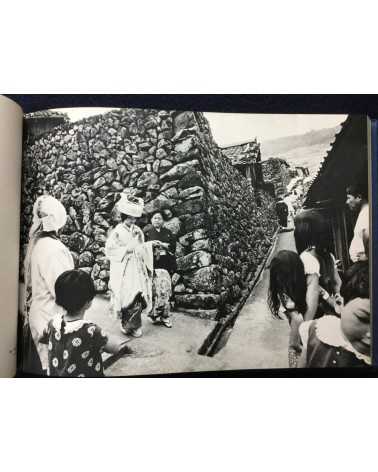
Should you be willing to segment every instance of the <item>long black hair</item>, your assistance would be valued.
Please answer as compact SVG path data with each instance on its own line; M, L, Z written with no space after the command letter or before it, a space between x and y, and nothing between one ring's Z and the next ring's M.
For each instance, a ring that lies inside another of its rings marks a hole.
M304 210L295 217L294 226L295 226L294 233L296 248L299 254L313 247L320 265L320 285L330 293L333 294L336 281L335 276L335 264L329 248L330 234L329 228L327 223L323 216L318 211L312 210Z
M281 303L285 296L289 297L295 304L296 310L303 314L307 311L306 294L307 288L305 272L303 263L298 254L292 251L284 250L278 253L272 260L270 266L270 281L268 295L268 305L274 317L279 318L279 310Z

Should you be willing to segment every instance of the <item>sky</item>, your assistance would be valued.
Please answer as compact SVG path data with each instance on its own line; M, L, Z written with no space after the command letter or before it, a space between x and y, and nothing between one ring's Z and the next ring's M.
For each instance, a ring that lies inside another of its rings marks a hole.
M324 128L331 128L339 125L346 119L347 115L322 115L310 114L306 115L274 114L233 114L211 113L205 113L205 117L209 120L214 139L221 146L239 143L245 141L256 138L260 142L283 137L304 134L312 130L316 130Z
M204 113L210 124L215 141L221 146L231 145L256 138L260 142L287 136L291 136L299 134L303 134L312 130L334 127L341 124L346 119L347 115L322 115L310 114L306 115L274 114L258 114L214 113ZM108 112L112 108L67 108L58 110L67 113L72 121L76 121L86 117Z

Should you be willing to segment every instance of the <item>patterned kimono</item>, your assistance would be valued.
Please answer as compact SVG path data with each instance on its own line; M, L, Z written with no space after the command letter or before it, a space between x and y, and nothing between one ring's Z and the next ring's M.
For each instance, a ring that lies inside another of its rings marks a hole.
M163 269L154 269L153 286L153 305L152 312L150 317L154 320L156 320L160 317L165 318L170 318L170 300L172 293L172 287L171 278L167 270Z
M63 315L50 320L50 321L42 339L48 346L49 372L49 376L56 377L104 377L103 364L101 353L108 341L108 338L97 325L87 320L83 320L65 321Z
M143 231L137 226L133 225L127 227L121 222L110 234L105 246L106 256L110 261L110 275L109 286L112 292L112 307L116 314L122 321L122 326L126 329L137 329L141 327L142 323L142 313L148 314L152 308L152 290L153 258L152 243L145 243Z

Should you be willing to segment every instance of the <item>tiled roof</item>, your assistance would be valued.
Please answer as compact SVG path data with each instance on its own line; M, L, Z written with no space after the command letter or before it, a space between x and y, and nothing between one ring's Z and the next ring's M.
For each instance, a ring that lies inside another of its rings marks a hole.
M322 201L343 201L346 186L358 179L364 168L366 155L366 144L364 138L367 128L366 121L366 117L355 115L349 115L345 122L341 126L341 130L335 136L335 140L331 144L331 148L323 159L316 175L314 176L308 191L305 205L310 206L318 204Z
M261 155L260 152L260 145L255 138L255 140L243 143L222 148L221 149L224 155L230 159L233 165L241 165L250 164L259 161Z

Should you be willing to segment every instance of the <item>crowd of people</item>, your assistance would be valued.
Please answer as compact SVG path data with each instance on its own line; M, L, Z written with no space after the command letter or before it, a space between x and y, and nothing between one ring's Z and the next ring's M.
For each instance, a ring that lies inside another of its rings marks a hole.
M59 233L66 223L67 215L64 206L52 196L44 195L36 200L33 210L33 220L25 263L25 303L24 310L25 330L24 357L31 372L52 376L91 377L104 375L102 351L120 355L127 350L126 343L131 337L137 338L143 336L143 324L147 316L153 324L172 329L170 310L172 290L171 277L176 267L175 255L176 245L174 234L165 227L162 212L155 212L151 217L151 224L145 235L136 222L143 215L144 201L124 192L115 206L120 216L120 223L110 230L105 247L105 253L110 262L109 288L111 293L111 312L115 313L120 323L120 330L126 337L120 338L104 333L100 327L84 317L95 296L95 288L91 277L86 271L75 269L73 258L69 250L59 239Z
M270 263L270 284L268 298L268 304L273 315L280 318L282 313L288 320L290 327L288 354L290 367L344 367L363 366L371 364L370 349L369 241L369 213L368 196L363 186L353 185L346 189L346 204L357 217L349 250L350 264L344 273L340 271L339 263L329 249L329 231L327 222L318 210L303 210L297 213L294 222L294 236L297 252L285 250L277 253Z
M141 338L146 320L163 328L173 328L170 312L172 289L172 276L176 269L176 243L174 235L165 227L162 213L158 211L151 215L151 224L144 232L136 223L143 213L144 203L142 199L122 192L116 206L120 222L109 232L105 246L105 253L110 263L109 289L111 294L110 311L116 315L123 336L112 336L85 317L95 296L95 288L91 276L85 271L76 269L71 252L59 239L59 233L66 223L67 215L64 206L52 196L44 195L39 197L34 204L29 244L25 260L25 296L24 319L29 341L24 356L32 367L31 372L54 376L89 377L104 375L102 351L120 355L127 350L126 343L132 338ZM358 214L350 247L351 266L342 274L339 269L339 263L329 249L328 224L320 212L313 210L298 211L294 220L294 236L297 252L285 250L276 254L270 265L269 307L275 317L285 316L290 324L289 367L319 367L368 365L370 361L369 244L369 208L367 196L360 187L352 186L347 189L347 206Z

